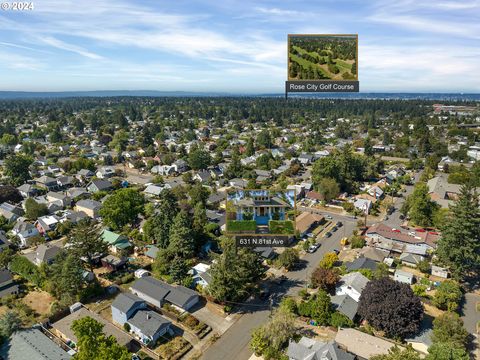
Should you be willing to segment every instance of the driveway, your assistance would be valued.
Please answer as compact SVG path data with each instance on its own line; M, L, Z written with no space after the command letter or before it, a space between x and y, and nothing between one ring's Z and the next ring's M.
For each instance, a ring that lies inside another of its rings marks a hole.
M279 285L272 282L265 284L269 287L271 295L269 300L250 299L241 307L240 311L244 313L239 320L226 331L223 336L208 348L200 359L207 360L226 360L230 359L241 360L246 360L250 358L252 353L248 346L252 330L262 325L267 322L272 310L276 307L284 296L289 295L296 295L300 289L305 287L309 277L314 269L325 254L341 248L340 241L344 236L350 236L356 226L356 220L342 216L331 215L334 220L341 219L343 226L333 233L331 237L320 239L321 246L315 253L307 254L303 257L303 267L297 270L286 273L287 280L283 283Z

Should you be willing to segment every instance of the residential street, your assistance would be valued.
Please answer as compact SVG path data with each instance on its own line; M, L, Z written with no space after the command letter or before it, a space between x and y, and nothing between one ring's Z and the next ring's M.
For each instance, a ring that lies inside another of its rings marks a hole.
M283 296L295 294L306 284L305 281L325 254L334 250L341 248L340 243L341 238L351 235L357 223L355 219L332 215L334 220L338 220L343 222L343 227L339 228L329 239L322 239L321 246L316 252L311 254L307 253L303 258L303 266L296 271L291 271L285 274L288 280L281 285L276 285L272 283L270 286L271 294L271 300L261 301L256 299L251 301L246 305L242 309L245 313L228 331L203 354L202 359L209 360L217 360L234 359L239 360L248 359L252 353L248 346L250 339L251 330L265 323L270 313L270 306L269 302L272 301L273 306L277 305Z

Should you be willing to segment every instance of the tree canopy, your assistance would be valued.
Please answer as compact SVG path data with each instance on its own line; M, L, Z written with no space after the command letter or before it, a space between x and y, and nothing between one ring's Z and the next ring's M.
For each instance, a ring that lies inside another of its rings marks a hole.
M138 215L143 212L143 208L145 201L144 196L136 190L131 188L127 188L125 189L120 189L116 191L104 201L103 205L100 211L103 221L106 225L111 227L113 230L117 230L128 224L134 223L137 219Z
M419 297L415 296L409 285L392 280L386 276L382 278L369 281L363 291L359 301L358 314L377 330L381 330L385 332L386 336L394 338L404 338L417 332L420 326L423 316L423 306Z

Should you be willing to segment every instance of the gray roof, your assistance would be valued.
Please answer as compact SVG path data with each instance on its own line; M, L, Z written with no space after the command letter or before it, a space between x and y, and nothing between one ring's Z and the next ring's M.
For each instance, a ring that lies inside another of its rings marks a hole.
M356 259L352 262L348 262L344 265L346 265L346 270L350 272L351 271L355 271L361 269L368 269L373 271L377 269L378 263L373 260L368 258L361 257Z
M346 316L350 319L353 320L356 314L357 314L358 306L359 304L352 298L348 295L336 295L331 297L331 302L334 308L338 311Z
M128 323L140 329L143 334L149 337L153 337L153 336L164 328L170 326L171 322L163 317L159 314L151 310L143 310L143 309L135 312L133 316L127 320Z
M132 284L131 289L144 294L154 299L161 300L165 300L173 304L182 308L194 297L199 296L195 291L182 286L173 286L150 276L146 276L137 280Z
M293 360L353 360L355 356L339 348L338 344L334 341L325 343L304 337L302 337L298 343L290 340L287 352L288 357Z
M112 183L111 182L106 180L96 179L97 180L93 180L88 186L94 186L99 190L104 190L108 189L112 187Z
M61 250L61 248L55 245L43 244L42 244L38 246L36 253L36 257L39 261L46 262L47 262L53 259Z
M101 207L101 203L97 201L89 199L84 199L86 200L81 200L76 203L76 206L82 207L87 209L92 210L98 209Z
M12 280L12 275L9 270L5 269L0 269L0 284L10 280Z
M367 284L369 280L365 276L358 272L352 272L341 277L340 285L345 285L349 286L354 289L359 293L361 293Z
M137 280L132 284L131 289L140 292L153 298L159 300L163 300L171 289L171 286L168 284L149 276L147 276Z
M66 360L71 358L71 356L52 341L39 330L35 328L17 331L3 345L0 350L0 357L6 360L23 360L27 359L44 360Z
M194 290L181 286L176 286L171 288L171 290L167 295L165 299L169 302L182 308L184 308L187 303L193 299L191 298L198 297L198 295Z
M133 307L138 303L142 303L146 302L134 294L128 293L120 293L115 299L111 306L121 311L121 312L126 313Z
M19 233L21 233L30 229L32 229L36 227L32 224L27 222L19 221L18 221L13 228L13 230Z

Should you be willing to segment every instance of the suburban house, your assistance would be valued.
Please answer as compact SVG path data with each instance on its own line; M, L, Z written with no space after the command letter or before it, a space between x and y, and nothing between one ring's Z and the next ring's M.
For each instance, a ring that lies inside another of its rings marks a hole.
M447 268L442 267L434 265L432 265L431 268L431 275L447 279L449 275L449 272Z
M164 303L168 303L181 311L186 311L199 302L199 295L194 291L182 286L174 286L149 276L143 277L135 281L130 288L131 292L146 301L150 304L159 308L161 308Z
M46 194L46 197L49 202L53 202L57 201L62 207L63 208L67 207L71 205L71 198L65 194L60 192L55 192L51 191Z
M54 230L59 222L60 219L55 215L47 215L45 216L39 217L35 223L35 226L41 235Z
M378 262L375 261L368 258L362 257L360 257L354 260L355 261L345 263L346 268L347 272L357 271L361 269L367 269L373 271L377 270Z
M331 297L331 301L333 308L346 316L353 321L357 314L359 303L353 299L350 295L345 294L343 295L335 295Z
M17 188L20 193L24 198L33 197L38 193L38 191L35 187L34 185L25 183Z
M56 256L61 250L61 248L55 245L46 244L42 244L37 247L36 252L31 252L24 255L25 257L39 267L43 263L51 264Z
M301 238L303 236L320 224L324 222L324 218L322 215L313 213L306 212L302 212L300 215L296 216L295 222L296 228Z
M423 354L428 355L428 349L433 343L432 339L433 331L433 320L431 316L425 315L422 321L420 329L415 336L409 337L404 340L415 349Z
M113 167L105 166L100 168L97 170L96 175L99 179L107 179L112 177L115 175L115 171Z
M383 248L390 246L390 250L401 253L406 245L416 245L414 246L425 248L425 250L430 250L436 248L436 243L440 236L438 233L430 231L424 231L426 230L412 232L407 234L397 229L391 228L383 223L377 223L368 228L365 235L370 244L371 245Z
M90 197L90 193L84 188L80 187L72 187L66 191L67 195L73 200L76 201Z
M354 360L355 356L340 348L338 344L334 341L322 342L302 336L298 343L292 340L290 340L287 351L287 355L290 360L314 360L316 359L321 360L325 359L340 360Z
M189 274L192 276L194 285L204 287L208 286L212 279L210 273L209 275L210 265L203 263L199 263L190 269Z
M39 236L40 234L37 228L32 224L27 222L19 221L15 224L15 225L12 230L12 233L20 239L20 248L27 247L28 243L28 239L35 236Z
M75 210L78 211L84 212L86 214L91 218L95 219L99 216L99 212L102 206L103 205L99 202L91 199L85 199L77 202L75 206Z
M20 217L24 215L24 211L21 207L10 204L10 203L5 202L0 205L0 216L3 216L10 223L14 222Z
M101 235L103 240L103 241L109 244L109 249L112 253L116 254L116 253L129 248L133 245L129 242L128 237L122 234L118 234L111 231L104 229Z
M146 187L146 188L143 192L146 196L153 197L159 196L163 190L172 188L167 184L161 185L151 184Z
M236 215L236 220L244 220L244 215L247 213L251 214L258 225L267 225L270 220L286 220L286 211L292 208L293 204L289 204L288 201L277 196L268 191L251 191L248 195L244 193L243 195L230 199L235 209Z
M72 306L70 309L71 313L53 323L51 332L67 343L72 342L77 345L78 340L71 328L74 321L87 317L90 317L97 321L103 325L102 331L107 336L113 336L120 345L129 348L131 347L132 338L122 330L118 328L110 322L106 320L101 316L96 313L89 310L81 305L77 307Z
M369 359L376 355L388 354L389 350L396 345L388 341L351 328L339 328L335 338L335 342L338 343L341 348L344 349L350 353L357 355L361 359Z
M372 247L365 247L360 250L360 257L363 257L380 263L384 261L384 259L388 257L390 252Z
M127 258L125 257L120 257L120 258L110 254L109 254L99 260L101 261L102 266L111 271L116 271L121 269L124 268L127 262Z
M443 174L430 179L427 183L428 188L431 199L444 208L448 208L458 197L460 193L461 185L448 183L446 174Z
M365 276L358 272L352 272L341 277L341 278L336 288L336 295L348 295L357 302L358 302L363 291L365 287L369 281Z
M33 328L18 330L13 333L10 338L6 339L0 348L0 358L8 360L38 359L39 360L69 360L72 356L64 350L48 337L38 328Z
M417 267L420 262L424 260L424 257L420 255L405 252L400 255L399 259L403 265L409 266L412 267Z
M44 188L50 191L52 190L56 190L58 188L58 184L56 179L44 175L39 178L35 179L35 182L37 186Z
M97 179L96 180L92 180L86 187L87 191L91 193L95 193L101 191L106 191L111 190L113 186L111 182L107 180Z
M394 274L394 280L400 282L405 283L410 285L413 283L414 279L414 275L408 272L398 269L397 269Z
M141 340L143 344L155 344L158 339L167 332L170 331L171 322L163 317L159 314L147 308L146 302L134 294L126 293L119 294L111 305L112 317L113 322L123 326L127 323L130 329L129 331Z
M18 294L19 290L19 286L13 282L13 278L11 273L9 270L5 269L0 269L0 298L3 298L5 296L14 294Z

